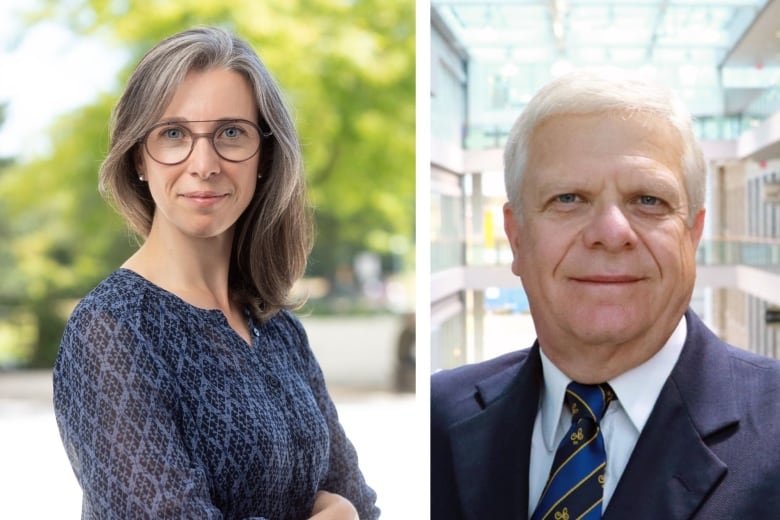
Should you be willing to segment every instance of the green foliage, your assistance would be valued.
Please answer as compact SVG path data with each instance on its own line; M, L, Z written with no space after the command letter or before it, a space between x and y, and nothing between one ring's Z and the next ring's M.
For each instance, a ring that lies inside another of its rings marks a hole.
M294 110L303 146L310 198L316 209L318 236L309 274L330 277L339 266L349 265L356 251L371 250L385 256L405 250L406 269L411 269L414 217L414 47L414 2L410 0L280 0L273 2L250 0L214 1L194 0L170 1L46 0L33 8L29 23L60 21L76 33L104 39L109 45L128 50L131 58L122 74L121 83L144 52L163 37L194 25L215 24L230 28L251 42L284 89ZM108 119L118 91L60 118L50 129L51 151L23 164L0 163L0 270L0 305L22 307L36 316L39 328L33 362L39 366L51 363L64 321L73 299L83 295L130 254L135 244L119 220L97 194L97 169L107 147Z
M9 166L0 177L0 210L9 238L0 259L5 274L0 280L0 303L32 311L37 323L37 337L30 361L34 366L49 366L53 360L69 307L64 309L60 303L81 296L131 254L133 242L120 219L108 209L97 192L97 169L106 146L106 123L112 100L99 99L92 105L60 119L52 127L50 152L34 160Z

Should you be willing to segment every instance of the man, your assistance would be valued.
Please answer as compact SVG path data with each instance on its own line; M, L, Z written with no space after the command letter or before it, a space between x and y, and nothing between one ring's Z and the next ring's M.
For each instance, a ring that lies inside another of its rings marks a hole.
M531 349L433 375L431 391L432 519L645 519L715 519L780 518L780 364L722 343L688 308L695 280L695 252L703 230L705 165L687 113L670 92L646 83L579 72L566 75L543 88L531 101L510 132L505 152L505 177L509 201L504 208L505 228L514 256L511 270L523 280L538 338Z

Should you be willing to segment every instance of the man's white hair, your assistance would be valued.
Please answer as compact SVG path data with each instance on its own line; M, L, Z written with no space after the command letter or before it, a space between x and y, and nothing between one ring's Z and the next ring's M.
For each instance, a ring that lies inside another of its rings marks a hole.
M517 218L521 216L521 197L522 179L528 159L530 139L535 129L546 120L557 115L586 115L602 113L631 114L637 113L648 114L667 122L679 133L680 145L682 151L680 168L685 182L689 209L688 220L691 225L696 214L704 205L706 174L706 166L700 146L693 132L691 116L679 98L668 88L642 80L626 77L623 73L580 70L563 75L544 86L531 100L511 129L504 151L505 185L510 204Z

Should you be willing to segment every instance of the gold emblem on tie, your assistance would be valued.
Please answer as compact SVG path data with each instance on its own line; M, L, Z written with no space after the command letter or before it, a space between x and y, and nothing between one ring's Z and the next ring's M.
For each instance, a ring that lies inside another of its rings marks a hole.
M579 413L579 409L577 403L575 402L571 402L570 410L571 410L572 415L576 415Z
M577 445L584 440L584 435L582 429L583 428L577 428L579 429L575 432L571 434L570 438L572 442L575 446Z
M570 516L569 518L568 508L563 508L563 510L561 511L556 511L554 515L555 520L569 520Z
M599 484L603 487L605 484L605 476L604 474L600 474L599 476L598 474L598 480Z

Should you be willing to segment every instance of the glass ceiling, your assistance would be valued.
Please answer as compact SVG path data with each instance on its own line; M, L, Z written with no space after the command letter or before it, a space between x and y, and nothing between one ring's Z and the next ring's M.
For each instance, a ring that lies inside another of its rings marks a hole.
M577 66L611 63L618 66L639 66L655 63L692 63L718 65L765 4L766 0L590 0L497 0L478 2L471 0L433 0L433 5L444 21L468 50L475 53L502 52L516 62L527 62L566 60Z
M701 118L745 117L749 100L761 94L728 91L730 82L747 81L756 67L739 67L724 74L725 59L768 1L761 0L432 0L432 20L451 33L449 37L468 59L467 85L469 126L466 147L489 147L489 143L468 143L483 134L495 136L504 132L536 90L552 78L572 68L609 66L635 70L637 74L660 80L681 93L693 114Z

